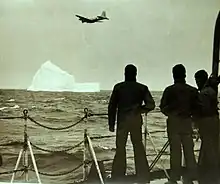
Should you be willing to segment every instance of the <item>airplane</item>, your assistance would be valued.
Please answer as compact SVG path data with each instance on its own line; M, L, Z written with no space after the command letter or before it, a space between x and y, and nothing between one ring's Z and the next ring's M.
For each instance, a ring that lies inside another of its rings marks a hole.
M108 20L110 19L106 17L106 13L104 10L101 15L96 17L97 18L93 18L89 19L91 18L86 18L79 15L74 15L79 18L80 22L81 20L83 24L85 21L85 23L89 23L102 22L102 20Z

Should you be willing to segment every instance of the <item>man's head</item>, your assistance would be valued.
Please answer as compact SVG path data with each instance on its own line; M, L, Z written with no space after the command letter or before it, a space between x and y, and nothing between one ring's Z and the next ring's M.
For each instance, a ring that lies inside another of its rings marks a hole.
M178 64L174 66L172 70L174 80L176 80L181 79L179 80L185 79L186 75L186 71L185 67L181 64Z
M194 76L195 78L195 80L199 90L201 90L204 86L206 83L208 79L208 73L204 70L200 70L196 72Z
M125 76L125 81L136 81L137 72L137 68L132 64L128 64L125 68L125 74L124 72Z

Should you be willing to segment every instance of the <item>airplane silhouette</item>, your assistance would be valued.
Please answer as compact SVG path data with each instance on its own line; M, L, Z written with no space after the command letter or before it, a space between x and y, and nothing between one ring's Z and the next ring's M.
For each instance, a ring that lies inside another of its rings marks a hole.
M102 22L102 20L108 20L110 19L106 17L106 13L104 10L101 15L96 17L97 18L89 18L83 17L79 15L74 15L79 18L80 21L82 21L82 23L89 23Z

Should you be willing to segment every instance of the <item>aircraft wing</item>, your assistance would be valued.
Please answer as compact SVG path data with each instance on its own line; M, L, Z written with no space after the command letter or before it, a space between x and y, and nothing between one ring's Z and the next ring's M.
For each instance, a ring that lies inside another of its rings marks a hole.
M79 15L74 15L80 19L78 20L85 21L83 22L88 21L90 20L90 19L83 17Z

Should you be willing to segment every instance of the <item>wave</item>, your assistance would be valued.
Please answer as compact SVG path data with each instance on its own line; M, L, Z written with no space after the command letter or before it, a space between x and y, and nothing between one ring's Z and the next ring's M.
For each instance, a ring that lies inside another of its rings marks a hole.
M59 97L55 98L51 98L41 99L37 99L35 97L35 102L37 100L37 102L44 103L51 103L55 102L64 101L68 98L65 97Z
M19 141L10 141L12 142L2 143L1 142L0 147L7 146L18 146L23 145L23 142Z
M58 108L53 108L52 107L51 112L65 112L65 110Z
M67 98L63 97L58 98L48 99L44 100L44 102L49 103L51 103L59 101L63 101Z
M0 111L6 110L9 109L17 109L21 107L19 105L15 105L11 107L0 107Z
M6 101L10 102L14 102L16 100L14 99L10 99Z
M49 127L60 127L74 123L81 119L84 115L84 108L87 107L91 113L102 113L106 112L110 91L92 94L82 93L57 93L37 92L15 91L7 91L0 95L0 102L1 100L0 113L4 116L16 116L23 115L22 111L23 107L28 108L30 117ZM58 132L45 129L45 130L33 124L28 124L28 134L32 143L44 149L59 151L65 150L83 140L84 129L87 128L90 136L109 135L107 124L107 116L95 116L89 118L87 123L82 123L72 129L59 131ZM51 173L58 173L73 169L82 163L84 147L82 143L79 147L65 152L55 152L51 153L38 150L36 148L32 147L39 171ZM13 170L20 150L23 144L23 127L18 124L18 120L1 121L2 127L0 132L2 139L0 145L6 143L7 145L0 147L3 158L3 167L7 170ZM114 158L115 146L115 138L108 138L104 139L92 139L92 143L98 160L111 160ZM147 119L149 130L160 130L165 127L165 117L159 112L159 108L155 108L155 113L149 114ZM77 171L65 176L53 177L41 176L44 183L70 183L76 179L78 174L82 176L82 167ZM160 133L157 133L155 138L156 146L161 147L163 146L164 142ZM128 157L133 156L133 150L129 140L128 142L127 153ZM133 159L128 159L128 170L134 168ZM111 167L112 162L109 161L104 164L107 169ZM154 97L158 104L161 94L156 94ZM31 158L29 152L29 162L32 166ZM150 154L153 150L148 148ZM34 178L36 178L35 173L32 173ZM4 176L0 176L1 181ZM11 174L8 180L10 181Z
M66 112L66 110L64 109L58 108L54 106L52 106L49 104L47 105L42 106L38 106L32 105L33 106L29 107L29 110L34 110L42 112Z

